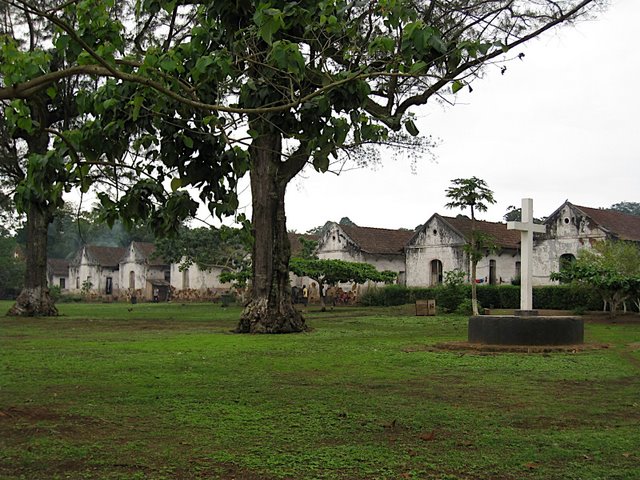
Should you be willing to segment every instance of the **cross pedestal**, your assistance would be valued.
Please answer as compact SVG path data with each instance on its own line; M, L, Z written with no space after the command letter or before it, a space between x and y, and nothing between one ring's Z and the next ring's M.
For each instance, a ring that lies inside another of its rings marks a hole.
M533 274L532 270L533 254L533 237L534 233L544 233L546 230L545 226L533 223L533 200L530 198L522 198L522 213L520 222L507 221L507 229L512 230L517 230L521 232L521 301L519 314L524 315L533 315L532 296L532 280Z
M532 275L533 235L537 232L545 232L545 226L533 224L533 199L524 198L522 202L522 222L507 222L507 229L521 231L521 309L515 312L515 315L473 316L469 318L468 339L469 343L492 345L518 345L522 346L559 345L568 345L583 344L584 332L583 320L575 317L561 317L537 316L537 312L532 309Z

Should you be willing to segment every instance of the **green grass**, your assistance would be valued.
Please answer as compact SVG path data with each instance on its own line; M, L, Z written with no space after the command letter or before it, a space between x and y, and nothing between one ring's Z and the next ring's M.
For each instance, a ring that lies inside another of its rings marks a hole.
M231 334L241 309L216 305L144 304L61 304L59 318L18 319L0 316L0 479L70 478L75 479L403 479L640 479L640 323L586 323L586 341L610 343L610 348L573 354L480 354L424 351L423 345L466 338L466 318L456 316L414 317L409 307L382 309L347 308L325 313L311 311L306 315L312 332L297 335L261 336ZM10 305L0 302L0 312Z

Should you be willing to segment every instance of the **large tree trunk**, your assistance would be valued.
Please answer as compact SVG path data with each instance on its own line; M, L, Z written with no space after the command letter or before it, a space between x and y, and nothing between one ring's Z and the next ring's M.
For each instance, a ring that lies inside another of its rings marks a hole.
M26 227L27 231L25 252L26 260L26 269L24 286L15 303L7 315L20 316L56 316L58 312L49 293L47 278L47 236L48 226L51 220L50 205L41 205L35 200L28 205ZM32 98L30 104L31 113L38 121L42 129L33 134L29 134L23 137L27 142L29 154L46 154L49 143L49 135L43 128L49 124L48 113L43 103L37 98Z
M281 140L279 135L268 134L254 140L251 151L252 162L251 175L252 207L252 225L254 238L252 262L253 272L250 299L241 316L237 329L241 333L285 333L300 332L306 330L304 318L294 307L292 303L289 270L290 247L286 227L285 206L284 202L286 186L300 168L289 160L281 161Z
M26 225L27 233L25 253L26 259L26 270L24 287L13 306L6 315L14 316L56 316L58 312L50 295L47 283L47 232L49 221L49 215L37 206L32 204L27 213L27 221Z

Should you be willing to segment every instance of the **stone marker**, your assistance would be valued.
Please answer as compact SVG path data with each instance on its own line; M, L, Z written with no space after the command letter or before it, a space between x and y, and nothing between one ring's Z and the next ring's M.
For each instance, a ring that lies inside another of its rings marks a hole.
M519 314L525 315L533 313L532 290L532 282L533 274L532 270L533 240L534 233L542 233L546 232L546 226L533 223L533 200L530 198L522 198L521 221L517 222L511 221L507 223L507 229L512 230L519 230L521 233L521 301Z

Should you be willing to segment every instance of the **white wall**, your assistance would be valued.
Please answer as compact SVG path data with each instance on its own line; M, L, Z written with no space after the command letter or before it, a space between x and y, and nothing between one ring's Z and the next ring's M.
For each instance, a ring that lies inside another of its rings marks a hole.
M463 249L466 242L464 238L451 229L437 217L432 217L406 248L406 285L414 287L427 287L433 285L432 272L432 260L439 260L442 264L442 273L458 269L465 272L469 282L470 267L468 259ZM520 254L514 251L505 251L486 256L478 262L476 275L477 279L489 281L490 271L490 262L495 260L496 270L496 283L500 283L501 278L504 283L509 283L516 275L516 262L520 262Z
M335 259L344 261L370 264L379 271L383 271L387 270L400 273L405 271L405 259L403 254L371 254L366 252L362 252L359 247L351 241L337 224L334 224L319 241L317 253L318 258L323 259ZM339 284L344 289L350 289L352 284Z
M177 290L191 289L196 290L217 289L230 289L232 284L220 282L219 276L222 272L222 268L214 267L209 271L200 269L196 264L192 264L186 271L180 271L180 264L171 264L171 286Z
M555 283L548 278L551 273L559 271L559 259L564 254L571 254L577 257L579 250L590 247L597 241L605 240L607 236L605 232L591 224L586 218L569 206L565 204L550 221L546 235L534 245L533 260L533 285L543 285Z

